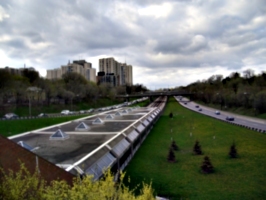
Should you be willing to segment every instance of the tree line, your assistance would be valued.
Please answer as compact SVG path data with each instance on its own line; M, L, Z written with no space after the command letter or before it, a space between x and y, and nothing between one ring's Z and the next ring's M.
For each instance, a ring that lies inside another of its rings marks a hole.
M130 94L136 92L146 91L148 89L141 84L136 84L132 86L127 85L125 86L112 87L111 84L103 83L105 84L97 84L93 82L87 80L81 75L73 72L64 74L61 79L53 80L49 80L45 78L39 76L39 73L26 68L21 71L21 75L16 74L12 74L8 71L4 69L0 69L0 104L4 104L11 103L18 105L28 104L29 100L37 104L41 103L46 105L55 104L69 104L73 102L96 102L100 98L107 98L114 99L116 95L121 94Z
M262 72L256 76L253 69L248 69L243 71L242 75L238 72L233 72L228 76L223 79L223 75L213 75L206 80L199 81L192 83L187 86L178 88L188 91L193 94L192 96L193 100L200 101L206 104L214 104L219 105L221 109L231 108L236 107L243 107L249 109L253 109L255 114L260 114L266 112L266 72Z

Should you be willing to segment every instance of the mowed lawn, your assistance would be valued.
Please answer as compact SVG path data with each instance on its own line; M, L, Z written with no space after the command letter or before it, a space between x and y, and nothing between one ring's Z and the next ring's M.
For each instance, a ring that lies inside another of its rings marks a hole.
M174 98L170 98L168 103L164 112L150 133L125 170L126 174L125 182L132 190L138 184L143 181L148 183L152 180L152 185L157 195L167 197L171 199L238 199L266 199L266 135L211 118L186 109L179 105ZM205 155L209 156L211 162L214 167L215 172L211 174L202 174L200 168ZM175 140L180 150L175 153L177 163L168 163L167 157L172 139ZM240 157L236 159L230 159L228 155L230 147L235 140L236 147ZM204 154L199 156L193 155L193 146L198 139ZM171 111L174 115L173 119L168 118ZM131 183L127 183L128 175Z
M84 117L85 116L64 116L60 117L40 118L32 119L28 119L8 120L0 120L0 135L7 137L9 137L18 134L42 128L61 123Z

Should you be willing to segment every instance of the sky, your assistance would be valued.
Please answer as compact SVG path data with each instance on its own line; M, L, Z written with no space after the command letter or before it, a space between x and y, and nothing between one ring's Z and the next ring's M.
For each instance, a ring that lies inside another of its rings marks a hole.
M225 78L233 72L241 73L247 69L253 69L256 75L266 70L266 0L170 0L166 1L160 0L64 0L57 1L52 0L0 0L0 69L8 66L13 68L34 67L45 78L47 69L55 69L74 60L84 59L88 62L92 63L92 67L98 71L98 60L102 58L113 57L119 62L128 64L133 66L133 84L144 84L148 89L169 88L187 85L194 82L208 79L211 75L221 75Z

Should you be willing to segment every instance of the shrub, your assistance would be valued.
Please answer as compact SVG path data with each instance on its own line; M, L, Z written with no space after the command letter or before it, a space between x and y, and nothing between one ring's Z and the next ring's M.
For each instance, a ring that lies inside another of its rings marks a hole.
M213 167L208 156L206 156L205 155L204 160L201 167L202 173L208 174L213 172Z
M198 139L195 143L194 148L193 150L194 154L198 155L202 155L203 153L202 152L200 144L199 146L199 143Z
M234 141L230 148L229 154L230 158L237 158L237 151L235 145Z
M169 115L170 118L173 118L173 114L172 111Z
M109 168L105 173L104 178L97 181L94 181L90 175L84 176L82 180L78 177L73 181L73 186L68 185L66 181L58 180L54 180L51 185L47 185L45 181L40 177L37 170L32 176L22 163L20 171L16 172L10 171L9 173L5 173L4 170L0 169L0 199L11 200L17 199L44 200L55 200L90 199L99 199L134 200L155 200L153 193L154 192L150 184L143 183L138 196L135 196L133 192L127 187L123 184L123 179L126 174L122 172L120 175L120 181L116 183L114 181L114 177Z
M173 140L171 144L171 147L174 151L178 151L179 149L179 147L177 146L175 141Z
M175 156L173 148L169 148L168 158L167 156L168 163L169 162L176 162Z

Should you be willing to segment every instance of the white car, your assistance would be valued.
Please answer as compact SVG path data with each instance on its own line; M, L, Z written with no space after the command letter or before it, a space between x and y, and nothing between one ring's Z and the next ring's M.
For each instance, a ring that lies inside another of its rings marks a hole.
M68 110L65 110L61 111L62 116L63 115L67 115L70 114L70 111Z
M216 115L220 115L220 112L219 111L215 111L215 112Z
M3 118L8 119L15 119L19 118L19 116L13 113L9 113L5 114Z

